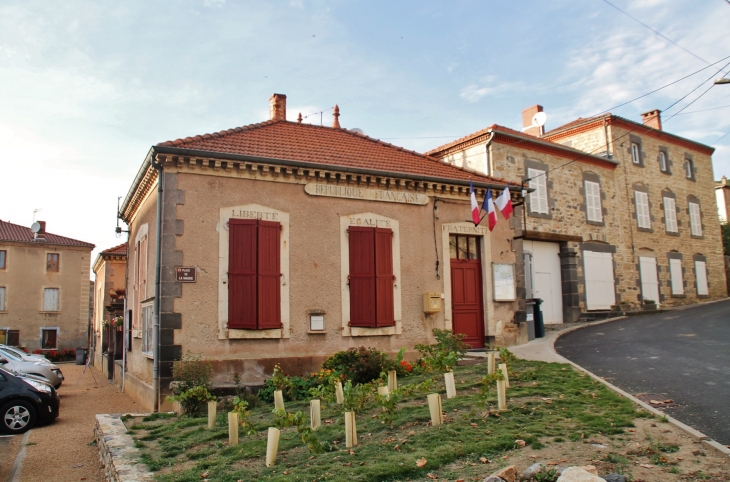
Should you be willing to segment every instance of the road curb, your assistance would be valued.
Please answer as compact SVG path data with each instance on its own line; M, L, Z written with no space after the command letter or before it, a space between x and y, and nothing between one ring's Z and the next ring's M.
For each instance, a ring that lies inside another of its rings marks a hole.
M646 403L581 366L567 359L555 351L555 343L559 338L568 333L590 326L626 319L626 315L620 317L612 318L589 324L569 328L558 333L551 342L549 346L553 353L565 359L567 363L571 365L578 370L583 372L595 380L603 383L606 387L631 401L657 416L666 418L668 422L698 441L705 447L713 450L722 455L730 457L730 449L726 447L697 430L670 416Z

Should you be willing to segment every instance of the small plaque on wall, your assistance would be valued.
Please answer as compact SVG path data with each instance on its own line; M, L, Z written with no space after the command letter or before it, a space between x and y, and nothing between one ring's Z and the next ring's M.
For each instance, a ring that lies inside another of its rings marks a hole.
M179 282L192 282L192 283L196 282L196 275L197 271L195 267L176 267L176 281Z
M494 296L494 301L515 301L516 299L515 279L514 270L514 264L493 263L493 274Z

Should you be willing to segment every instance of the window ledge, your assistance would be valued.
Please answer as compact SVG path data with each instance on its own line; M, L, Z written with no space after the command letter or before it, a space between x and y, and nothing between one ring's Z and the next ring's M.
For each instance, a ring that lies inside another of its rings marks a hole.
M325 330L307 330L307 334L316 335L323 335L327 334L327 331Z
M685 298L688 296L685 294L672 294L671 297L674 298Z
M153 352L141 352L144 357L148 359L152 360L154 359L154 355Z
M61 311L39 311L40 314L60 314L63 312Z
M400 322L396 322L396 325L388 327L373 328L357 327L349 327L350 331L349 336L387 336L399 334L401 331L396 329L399 328ZM343 332L343 336L347 336L347 334Z
M237 329L227 329L227 339L278 339L283 338L282 333L282 328L276 329L253 330Z

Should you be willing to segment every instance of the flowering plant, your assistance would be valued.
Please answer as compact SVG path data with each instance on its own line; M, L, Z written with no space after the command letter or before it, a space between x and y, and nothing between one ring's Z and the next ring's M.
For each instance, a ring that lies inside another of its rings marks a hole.
M113 326L119 327L123 326L123 322L124 320L122 316L118 316L112 319Z
M409 373L413 371L413 367L409 362L405 360L401 360L400 362L400 366L407 372L409 372Z

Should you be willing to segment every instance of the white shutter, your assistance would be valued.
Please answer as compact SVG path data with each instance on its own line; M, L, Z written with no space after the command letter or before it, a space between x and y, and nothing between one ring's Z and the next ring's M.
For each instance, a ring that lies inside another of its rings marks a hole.
M541 170L528 168L529 185L534 191L530 193L530 209L532 213L549 214L546 177L546 172Z
M682 271L682 265L681 260L677 259L669 259L671 280L672 295L680 295L684 294L683 278Z
M703 261L695 261L695 269L697 285L697 295L709 295L708 287L706 267L706 263Z
M700 213L700 209L699 204L689 202L689 208L690 220L691 234L694 236L702 236L701 218Z
M640 191L635 191L636 212L637 218L637 223L639 228L651 229L651 224L649 208L648 194Z
M0 287L0 311L5 311L6 297L6 291L5 287Z
M585 180L586 211L587 215L587 220L591 221L600 222L602 221L602 213L601 204L600 187L599 183Z
M58 288L44 288L43 311L53 312L59 311L59 292Z
M612 254L599 252L585 251L583 253L585 285L586 300L587 310L606 310L611 308L615 303L615 281L614 276Z
M656 258L646 257L639 257L641 282L642 296L644 300L652 300L659 306L659 293L657 273L656 262Z
M675 200L672 198L664 197L663 200L665 216L666 231L672 233L678 232L677 220L676 213L676 207Z

